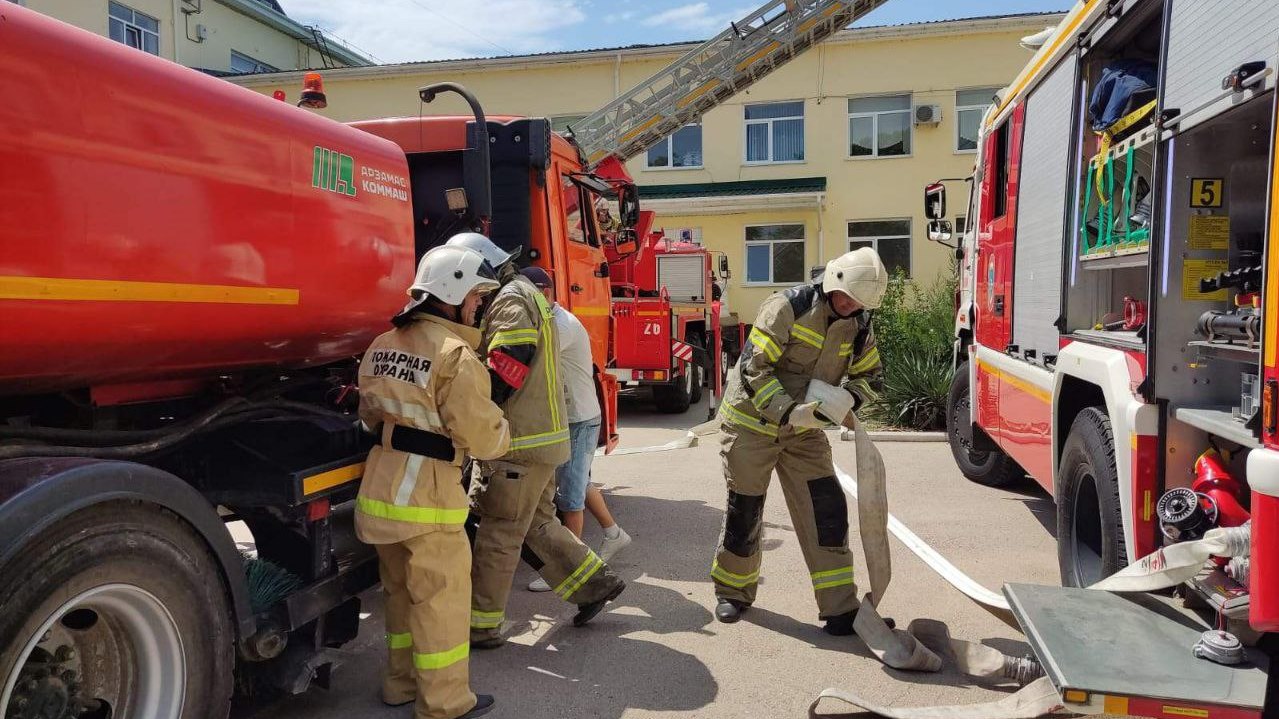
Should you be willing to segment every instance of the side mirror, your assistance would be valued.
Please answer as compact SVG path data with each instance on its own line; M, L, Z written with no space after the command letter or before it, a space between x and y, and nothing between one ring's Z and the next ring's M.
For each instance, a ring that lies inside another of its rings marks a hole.
M944 184L939 182L928 185L925 189L924 194L924 205L925 215L927 219L936 221L943 220L946 216L946 192Z
M618 215L621 226L625 228L633 228L639 223L640 207L638 186L628 184L618 187Z
M929 240L934 242L943 243L948 243L952 237L952 226L950 222L943 220L935 220L928 223L927 231Z
M628 256L634 254L638 249L638 241L635 230L627 228L618 231L615 236L613 248L615 253L620 256Z
M719 263L718 268L719 274L722 278L727 279L731 277L731 273L727 256L721 255L719 259Z

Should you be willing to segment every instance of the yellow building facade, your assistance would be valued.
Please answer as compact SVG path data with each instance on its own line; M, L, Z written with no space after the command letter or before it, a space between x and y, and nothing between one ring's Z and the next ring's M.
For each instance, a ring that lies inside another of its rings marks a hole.
M847 249L868 244L877 248L888 264L926 282L951 269L952 251L927 241L921 189L932 180L970 175L978 120L996 90L1008 83L1031 55L1018 41L1056 23L1061 16L1035 14L844 30L798 58L627 165L641 189L641 205L658 213L656 227L727 255L733 275L725 287L730 308L748 322L768 293L808 280L813 270ZM546 116L558 130L602 106L695 46L683 44L540 55L348 68L325 73L328 108L319 112L341 121L424 114L470 114L458 97L447 94L429 105L420 105L417 88L443 80L462 83L478 97L488 115ZM280 88L293 95L302 82L299 72L232 79L264 94Z
M67 23L116 40L186 66L219 74L371 65L369 58L291 19L272 0L59 0L17 0L18 3Z

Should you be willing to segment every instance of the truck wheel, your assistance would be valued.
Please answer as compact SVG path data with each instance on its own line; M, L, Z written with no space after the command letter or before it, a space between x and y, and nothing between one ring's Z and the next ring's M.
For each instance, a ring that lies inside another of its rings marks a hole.
M685 372L692 374L690 397L690 404L696 404L702 400L703 390L706 379L709 375L706 371L703 363L697 361L697 358L707 356L705 350L705 343L698 335L692 335L685 340L693 347L693 361L685 363Z
M1114 443L1108 416L1099 408L1086 408L1075 418L1064 446L1058 472L1057 534L1059 563L1062 585L1072 587L1087 587L1127 566Z
M689 371L696 363L686 363L686 370L673 383L653 386L653 396L656 407L660 413L676 414L686 412L693 402L692 398L696 381L696 370Z
M947 433L953 456L963 475L971 481L990 487L1005 487L1020 483L1024 478L1025 472L1012 458L997 450L978 450L958 432L962 422L969 422L971 402L969 374L965 363L957 368L949 395L947 416Z
M90 717L121 719L224 719L229 712L234 670L234 640L229 607L218 565L202 542L179 518L163 510L132 502L112 502L80 511L51 529L0 571L0 676L0 706L8 719Z

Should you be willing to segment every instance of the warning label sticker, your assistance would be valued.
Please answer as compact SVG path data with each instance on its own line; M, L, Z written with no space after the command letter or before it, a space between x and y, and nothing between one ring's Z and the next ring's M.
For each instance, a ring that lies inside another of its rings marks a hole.
M393 350L374 350L365 357L361 374L378 378L386 378L408 383L421 388L426 388L432 362L428 358Z
M1230 217L1225 215L1192 215L1189 219L1188 248L1192 250L1228 250L1230 229Z
M1186 301L1225 301L1228 297L1225 289L1206 293L1200 291L1200 280L1213 277L1228 270L1228 260L1204 260L1186 259L1183 264L1182 283L1182 299Z

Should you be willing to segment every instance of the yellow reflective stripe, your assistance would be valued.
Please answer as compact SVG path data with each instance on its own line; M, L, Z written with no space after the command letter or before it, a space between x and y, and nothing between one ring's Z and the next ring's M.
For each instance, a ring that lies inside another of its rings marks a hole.
M421 670L436 670L445 668L469 657L470 641L465 642L445 651L433 653L414 653L413 658L415 668Z
M793 325L791 329L791 337L801 341L820 350L825 340L825 336L818 333L809 328L798 325Z
M772 339L756 328L752 328L748 338L751 343L764 352L770 362L776 362L780 357L782 352L779 346Z
M850 585L854 583L854 568L851 566L843 568L816 572L810 574L813 583L814 589L822 589L840 586Z
M559 431L563 426L561 422L556 398L560 395L560 386L558 381L556 364L559 358L551 357L543 357L547 379L548 401L553 428ZM549 352L553 345L550 333L550 320L544 320L541 329L543 336L543 353Z
M719 566L717 560L712 564L711 577L723 584L737 588L743 588L752 584L757 583L759 575L758 569L751 573L745 575L732 573Z
M772 397L783 389L779 381L775 378L768 381L758 392L752 400L752 402L757 409L761 409L768 404Z
M744 428L761 434L774 437L778 436L778 426L766 421L762 424L760 420L744 413L725 403L721 403L720 409L724 419Z
M407 649L412 647L412 638L411 633L387 633L385 636L389 648L393 650Z
M838 355L841 357L846 357L850 355L852 350L852 343L840 343Z
M486 629L500 627L504 619L504 611L488 612L474 610L471 611L471 628Z
M398 506L363 496L358 496L356 510L372 517L421 524L463 525L468 517L469 509L447 509L431 507Z
M538 342L538 331L535 329L518 329L516 330L509 330L499 331L494 334L490 343L490 348L495 347L521 345L529 344L536 345Z
M859 374L873 369L880 361L880 355L877 347L873 347L852 365L849 370L849 374Z
M517 437L512 440L510 450L522 449L527 449L551 445L569 440L569 432L566 428L550 432Z
M828 582L823 582L819 583L813 582L812 589L819 590L828 590L832 587L841 587L853 583L853 577L844 577L843 580L832 580Z
M558 595L567 598L566 590L577 581L577 586L573 590L569 590L570 592L581 586L577 580L589 571L592 575L598 568L597 563L602 565L602 562L596 553L588 549L588 554L574 572L564 579L553 591Z
M596 556L594 564L588 572L580 579L564 591L561 597L567 601L580 589L605 565L602 559Z

